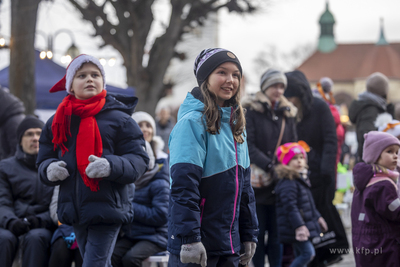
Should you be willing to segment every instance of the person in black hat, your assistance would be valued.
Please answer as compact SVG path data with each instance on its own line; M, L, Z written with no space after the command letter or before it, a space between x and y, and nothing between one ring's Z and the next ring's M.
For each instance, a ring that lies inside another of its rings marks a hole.
M41 134L44 123L40 120L33 116L26 116L19 125L16 133L19 143L15 156L0 161L0 245L2 249L0 251L0 262L6 267L11 267L16 254L18 246L22 246L22 266L45 266L48 261L48 254L52 232L55 226L50 217L49 210L49 206L54 188L45 185L41 183L37 174L36 160L39 149L39 138Z
M242 69L238 58L230 51L220 48L210 48L202 51L195 60L194 71L198 84L187 96L179 110L178 121L171 133L169 141L170 155L171 192L170 197L168 231L168 250L170 251L169 266L180 267L199 266L206 267L247 265L254 254L257 241L258 229L254 193L250 183L250 163L246 138L244 112L240 102L240 86L242 79ZM244 251L240 253L243 245Z

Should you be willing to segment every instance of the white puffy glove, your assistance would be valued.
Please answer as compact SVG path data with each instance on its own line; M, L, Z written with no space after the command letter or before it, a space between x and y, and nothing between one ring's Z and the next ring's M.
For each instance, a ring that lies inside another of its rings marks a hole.
M65 180L68 176L69 178L69 173L67 169L65 167L67 166L66 162L62 161L58 161L56 162L52 162L47 168L47 176L48 180L53 182Z
M256 244L257 243L248 241L249 242L244 242L245 252L244 254L240 255L240 261L239 259L240 264L245 265L245 266L249 264L255 253L256 248Z
M197 242L195 243L187 244L183 244L181 247L180 255L180 259L182 263L192 263L199 264L203 267L207 267L207 258L206 251L204 246L201 242Z
M90 155L88 159L90 163L88 165L85 171L87 176L90 178L100 178L107 177L110 175L111 171L110 165L107 159L98 157L93 155Z

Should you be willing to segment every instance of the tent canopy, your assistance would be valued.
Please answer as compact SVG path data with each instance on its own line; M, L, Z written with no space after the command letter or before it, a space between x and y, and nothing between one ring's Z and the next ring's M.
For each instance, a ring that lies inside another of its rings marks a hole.
M35 49L35 73L36 95L36 109L57 109L58 105L67 94L64 92L49 93L50 88L60 80L66 73L66 69L47 58L42 60L39 55L41 53ZM133 96L135 92L133 88L129 87L125 89L113 86L107 84L106 88L108 92L110 92ZM0 84L1 86L9 88L9 67L0 70Z

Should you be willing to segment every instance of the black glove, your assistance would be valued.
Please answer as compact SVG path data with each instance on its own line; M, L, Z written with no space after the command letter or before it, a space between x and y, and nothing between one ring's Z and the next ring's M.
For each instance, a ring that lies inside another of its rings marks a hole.
M29 226L29 222L22 219L14 219L8 223L8 230L12 232L17 237L26 233L30 230Z
M27 217L26 218L29 223L30 223L29 227L30 229L41 228L41 222L40 218L39 218L35 216L29 216Z

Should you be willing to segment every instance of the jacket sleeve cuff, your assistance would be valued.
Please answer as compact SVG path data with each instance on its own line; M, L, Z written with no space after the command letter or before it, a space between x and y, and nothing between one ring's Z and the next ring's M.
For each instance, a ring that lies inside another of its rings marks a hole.
M201 237L198 235L193 235L191 236L187 236L182 238L182 244L189 244L199 242L201 242Z

